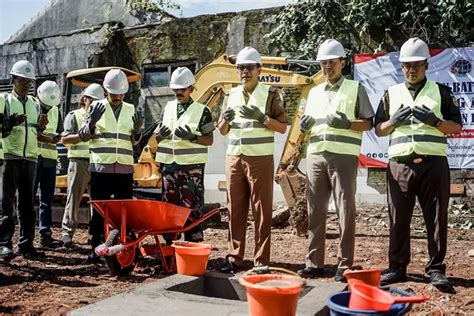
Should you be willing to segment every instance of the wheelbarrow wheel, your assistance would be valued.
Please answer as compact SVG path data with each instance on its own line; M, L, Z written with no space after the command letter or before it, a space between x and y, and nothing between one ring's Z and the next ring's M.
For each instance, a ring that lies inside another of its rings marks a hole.
M129 274L133 271L137 264L139 256L139 252L136 246L134 247L127 248L114 255L105 257L106 263L112 275L117 276L124 276ZM114 228L110 233L106 241L106 246L109 247L116 245L120 243L120 230ZM128 232L126 238L126 242L130 242L136 239L135 235L131 232Z

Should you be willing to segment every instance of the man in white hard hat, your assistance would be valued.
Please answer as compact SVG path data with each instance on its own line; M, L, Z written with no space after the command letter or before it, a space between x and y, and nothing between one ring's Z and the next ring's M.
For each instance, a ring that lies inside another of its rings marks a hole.
M10 72L13 89L11 93L0 96L0 104L9 120L9 133L4 132L2 141L5 163L3 171L3 196L0 220L0 258L7 259L14 258L12 239L15 228L14 219L16 215L14 212L15 196L18 189L18 219L20 228L19 232L18 253L26 258L36 259L44 257L44 253L37 250L33 244L35 233L34 186L37 166L38 150L37 133L44 129L48 119L41 112L38 100L28 94L35 81L35 73L33 65L25 60L20 60L14 64Z
M195 77L187 67L179 67L171 74L170 87L177 98L167 103L162 113L160 123L155 131L158 146L155 159L159 163L163 182L162 189L162 201L193 209L188 222L201 217L201 209L204 204L204 167L208 160L208 147L212 145L214 126L211 113L208 107L193 100L190 95L194 91ZM200 242L204 240L202 228L197 226L184 234L186 241ZM169 236L165 236L168 242Z
M69 162L67 176L67 198L62 223L62 240L65 247L69 248L73 246L73 236L78 224L78 211L82 197L87 188L90 193L89 148L89 142L84 142L79 136L79 129L83 124L86 118L90 105L94 101L105 99L103 88L98 83L93 83L83 90L80 97L80 108L72 111L65 117L61 142L68 146L68 156Z
M143 115L141 111L135 109L134 105L123 101L128 90L129 86L126 74L121 69L113 69L108 71L104 79L103 86L106 92L106 99L92 102L87 118L79 131L79 135L82 141L89 141L91 182L91 200L98 200L117 199L131 199L133 195L133 174L134 168L133 145L139 142L141 137L141 127L143 123ZM100 260L94 250L102 241L104 231L104 222L102 216L94 209L89 227L92 250L88 260L95 263Z
M228 146L226 156L226 166L228 206L229 212L229 251L225 264L221 267L221 271L227 273L238 270L244 258L248 212L250 203L255 223L255 239L254 266L268 265L270 260L271 222L273 206L274 146L274 132L285 133L288 119L282 106L282 100L277 90L269 86L258 82L262 64L261 57L257 50L251 47L245 47L238 53L236 62L238 74L241 80L242 85L231 89L224 100L223 109L225 109L221 117L218 127L222 135L228 135Z
M428 60L430 56L427 44L419 38L411 38L401 46L399 59L405 82L390 87L385 93L379 105L375 120L377 136L390 136L389 150L388 148L389 160L387 171L388 195L387 193L390 223L389 268L382 273L382 284L388 284L406 280L406 269L410 261L410 224L416 197L420 204L427 229L429 260L424 271L430 276L431 283L442 291L450 292L454 290L445 276L446 268L444 260L447 249L447 211L450 194L450 172L446 156L447 143L446 134L459 134L462 127L462 120L457 102L454 98L449 87L427 79Z
M48 80L42 83L37 90L37 97L40 102L42 113L47 116L48 120L45 130L38 134L38 148L39 148L37 169L34 192L37 192L39 187L40 204L39 207L39 229L41 240L41 245L45 247L53 248L61 246L61 242L53 237L51 228L52 224L52 205L54 196L56 181L56 169L58 153L55 144L59 142L63 128L63 124L60 111L58 107L61 102L61 94L60 89L56 82Z
M356 208L355 201L358 160L362 139L362 132L371 129L374 113L365 90L357 81L347 79L342 75L342 71L346 64L346 53L341 43L333 39L328 39L321 44L318 50L317 57L327 81L315 87L310 91L305 112L300 122L300 128L303 133L309 134L309 141L306 158L307 166L307 191L308 213L309 249L306 259L306 267L298 272L301 276L311 278L324 276L326 226L326 222L329 200L332 192L336 207L340 230L340 237L337 254L337 269L334 279L343 283L345 279L343 272L353 266L355 242L355 218Z

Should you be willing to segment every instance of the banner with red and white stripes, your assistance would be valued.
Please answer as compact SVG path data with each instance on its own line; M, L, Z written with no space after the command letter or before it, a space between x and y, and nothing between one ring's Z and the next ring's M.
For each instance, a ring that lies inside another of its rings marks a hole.
M448 135L448 159L451 168L474 168L474 47L464 48L434 49L430 50L431 57L428 61L429 65L426 75L428 79L442 83L450 87L459 105L462 114L463 130L460 135ZM392 52L384 54L356 54L354 66L354 79L359 81L365 87L375 113L385 90L390 86L404 81L398 52ZM360 163L364 167L385 167L388 160L387 150L388 146L388 137L376 137L374 130L364 133Z

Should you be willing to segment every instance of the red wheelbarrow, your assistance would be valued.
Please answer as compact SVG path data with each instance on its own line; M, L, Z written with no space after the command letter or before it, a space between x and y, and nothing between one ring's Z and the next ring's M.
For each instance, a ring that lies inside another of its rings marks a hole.
M178 234L188 231L219 212L220 208L212 210L200 218L188 225L184 226L189 216L191 209L159 201L129 199L125 200L94 200L89 202L104 218L104 227L106 242L95 249L96 254L104 257L112 275L127 275L136 267L140 254L148 256L160 256L163 269L166 273L176 272L174 248L160 242L159 235L168 234L175 240ZM142 245L141 243L147 236L153 236L155 244Z

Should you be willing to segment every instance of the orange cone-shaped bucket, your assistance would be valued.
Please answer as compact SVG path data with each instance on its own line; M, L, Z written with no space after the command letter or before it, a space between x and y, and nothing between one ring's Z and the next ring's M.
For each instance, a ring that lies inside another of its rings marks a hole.
M354 284L362 283L378 287L380 284L381 274L382 270L378 269L368 269L364 270L347 270L343 273L346 278L350 289L351 289Z
M208 244L206 244L187 242L183 243L178 242L172 245L173 248L174 246L175 252L177 269L177 273L185 275L197 276L205 274L207 266L208 260L209 255L212 247Z
M296 313L298 297L305 282L299 277L287 275L266 274L260 275L244 275L239 281L246 289L250 315L255 316L294 316Z

